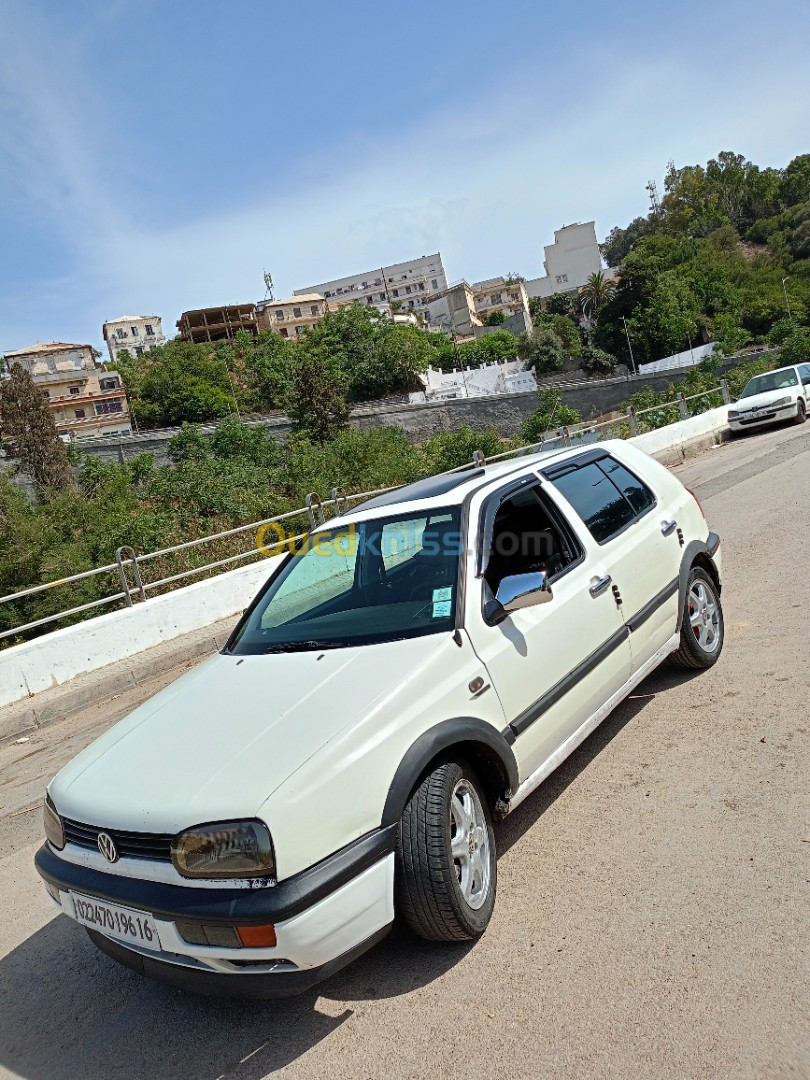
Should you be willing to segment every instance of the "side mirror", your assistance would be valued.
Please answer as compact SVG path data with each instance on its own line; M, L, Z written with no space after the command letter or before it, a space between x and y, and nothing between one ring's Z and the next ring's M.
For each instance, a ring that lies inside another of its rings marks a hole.
M499 585L495 599L489 601L485 604L483 614L486 622L493 626L501 622L512 612L550 601L553 595L546 572L535 572L509 576L503 579Z

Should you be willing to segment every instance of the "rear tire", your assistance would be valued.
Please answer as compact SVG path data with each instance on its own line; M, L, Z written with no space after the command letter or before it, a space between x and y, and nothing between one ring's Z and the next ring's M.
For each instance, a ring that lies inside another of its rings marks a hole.
M797 413L795 419L795 423L799 425L804 423L806 419L806 407L803 400L799 398L797 405Z
M411 797L401 819L397 847L396 899L398 908L413 931L426 940L451 942L475 939L483 933L489 923L495 903L497 876L495 845L490 813L484 793L475 773L467 763L449 761L439 765L425 777Z
M709 574L699 566L693 566L689 573L681 623L680 646L670 657L677 666L689 669L705 669L715 665L722 651L724 639L724 621L718 588Z

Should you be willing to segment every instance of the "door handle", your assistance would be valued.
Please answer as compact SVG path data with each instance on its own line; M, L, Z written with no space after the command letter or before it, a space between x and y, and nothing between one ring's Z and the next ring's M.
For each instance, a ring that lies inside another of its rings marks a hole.
M673 519L674 520L662 522L661 527L661 531L664 536L670 535L677 527L677 521Z
M590 586L589 591L592 597L597 597L603 593L610 586L612 579L610 575L607 575Z

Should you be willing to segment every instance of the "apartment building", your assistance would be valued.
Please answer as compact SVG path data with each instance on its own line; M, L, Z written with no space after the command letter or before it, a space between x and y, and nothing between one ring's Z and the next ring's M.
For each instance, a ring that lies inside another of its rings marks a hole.
M130 355L141 356L143 352L164 344L166 340L162 328L161 317L153 315L140 315L138 316L122 316L116 319L106 321L103 325L103 335L107 345L111 362L116 363L120 352L126 350Z
M97 358L92 346L56 342L48 344L41 344L6 354L8 366L18 363L29 373L47 400L60 437L72 439L131 434L131 421L125 391L117 371L107 371Z
M181 340L197 343L210 342L224 340L233 341L238 332L244 331L256 336L258 332L258 325L255 303L250 303L192 310L183 312L176 324Z
M461 280L434 294L427 296L424 314L426 322L431 329L441 330L458 338L470 338L474 336L477 328L483 327L483 322L476 309L473 289L466 280Z
M317 292L295 294L288 299L259 301L256 305L257 320L259 329L272 328L285 338L295 339L304 333L306 329L317 327L321 318L329 309L329 305L324 296Z
M375 307L382 312L390 314L397 310L403 311L418 310L425 306L429 296L447 288L447 282L440 253L413 260L381 267L358 274L317 284L294 292L293 298L309 294L318 294L328 301L331 308L339 307L346 303L355 302Z
M502 313L506 319L521 313L529 314L528 297L524 281L513 278L501 276L472 284L473 300L476 312L484 323L492 313Z
M554 232L554 243L544 247L544 267L546 272L544 276L529 280L525 284L528 298L547 298L556 293L573 292L585 285L590 275L602 271L608 276L613 276L613 271L603 269L601 253L596 237L595 221L565 226Z

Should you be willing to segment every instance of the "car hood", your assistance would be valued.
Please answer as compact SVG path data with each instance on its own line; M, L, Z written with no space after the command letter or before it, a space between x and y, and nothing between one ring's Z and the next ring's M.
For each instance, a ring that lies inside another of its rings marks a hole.
M60 814L67 818L113 829L170 833L204 822L254 816L273 791L332 738L374 706L378 699L405 685L437 661L437 634L376 645L281 654L212 657L140 706L81 753L57 775L48 788Z
M769 391L739 399L731 408L739 412L768 407L781 398L788 397L795 400L799 390L799 386L791 386L777 390Z

